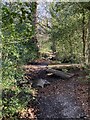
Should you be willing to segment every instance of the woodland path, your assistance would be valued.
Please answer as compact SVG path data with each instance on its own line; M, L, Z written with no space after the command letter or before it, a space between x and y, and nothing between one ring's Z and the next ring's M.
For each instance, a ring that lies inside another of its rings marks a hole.
M77 84L74 79L74 77L72 80L68 80L66 81L60 80L57 78L56 77L56 81L54 77L54 82L52 82L52 84L48 86L47 86L44 88L39 89L38 100L38 107L40 111L38 115L38 118L46 119L49 118L55 119L56 118L85 118L85 114L80 104L81 103L78 103L75 97L76 96L75 93L75 89L74 89L77 85Z
M80 78L80 76L79 71L78 73L77 69L75 74L75 69L74 72L75 76L72 77L72 78L64 80L57 76L53 75L47 76L40 71L41 72L41 76L45 79L50 82L50 85L48 85L42 88L38 88L38 92L36 104L37 104L38 111L36 115L37 117L37 119L46 119L48 118L53 120L54 119L67 118L65 119L69 118L70 120L74 118L75 119L79 118L79 119L83 120L88 118L88 91L88 83L86 86L84 83L84 86L80 84L78 82L78 74ZM37 71L38 69L37 65L32 68L31 66L26 66L27 70L27 73L31 73L32 76L33 71ZM38 74L38 76L36 78L40 79L40 74ZM82 72L81 70L81 76L84 76ZM78 86L80 85L80 87ZM83 103L83 107L82 105ZM35 75L35 72L34 73ZM84 78L83 79L84 81Z

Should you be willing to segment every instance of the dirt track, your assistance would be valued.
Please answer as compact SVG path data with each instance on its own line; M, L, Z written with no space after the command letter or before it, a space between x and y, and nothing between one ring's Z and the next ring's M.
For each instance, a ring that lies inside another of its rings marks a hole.
M81 83L79 84L80 81L79 81L78 77L81 77L83 82L85 80L85 76L82 71L76 69L76 72L74 69L73 73L76 75L71 78L67 80L63 80L56 76L51 76L47 77L45 74L45 73L40 72L40 74L38 73L36 78L38 79L43 78L47 80L51 83L50 85L46 86L43 88L39 88L38 91L37 102L37 106L39 110L36 115L38 119L48 119L46 118L52 119L59 118L57 119L64 118L70 118L68 119L75 118L81 118L82 120L86 118L86 119L89 118L88 107L88 83L87 85L83 84L83 86ZM31 73L32 68L31 67L29 71L29 68L27 72ZM40 70L39 69L34 68L35 69L34 71ZM32 72L33 74L33 71ZM35 72L34 73L35 75Z
M77 102L75 92L75 88L77 85L77 84L74 79L65 81L64 79L64 81L59 79L60 78L58 78L50 80L53 81L51 85L49 86L44 87L46 88L41 88L39 89L38 100L38 107L40 111L38 115L38 118L44 118L42 119L53 118L51 119L56 118L85 118L86 115L85 114L82 108L80 103Z

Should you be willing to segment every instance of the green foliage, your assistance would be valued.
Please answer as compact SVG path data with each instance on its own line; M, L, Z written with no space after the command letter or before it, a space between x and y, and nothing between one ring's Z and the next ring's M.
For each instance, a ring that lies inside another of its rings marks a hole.
M86 79L88 82L89 84L90 82L90 65L84 65L84 70L86 74Z
M82 23L83 25L82 21L83 17L82 9L84 9L83 6L84 5L86 5L87 4L78 3L74 3L70 2L66 3L62 2L53 2L52 4L51 2L50 9L50 14L52 19L51 20L51 28L49 32L50 34L50 40L52 44L55 42L56 50L60 55L59 57L68 56L66 57L71 56L74 54L75 56L76 63L81 63L83 59L83 50L82 33ZM87 28L86 23L87 25L87 20L88 12L89 12L86 8L85 11L85 19L86 17L85 21L86 25L85 23L86 28L85 29Z
M19 90L19 88L15 86L16 87L11 87L10 89L10 85L8 90L8 88L3 90L2 95L3 103L3 107L2 112L3 118L9 118L9 119L13 118L13 120L16 116L18 118L19 111L23 110L22 109L27 107L28 102L32 101L33 99L34 101L34 97L32 95L32 91L28 90L30 91L24 90L26 89Z
M22 91L22 89L18 88L17 84L18 82L19 81L24 79L20 79L23 77L23 71L21 67L24 64L29 60L35 59L37 55L36 45L33 39L33 38L35 34L35 29L33 25L33 16L34 6L32 3L20 2L15 2L13 3L4 3L2 6L2 32L1 36L2 40L2 77L3 93L2 91L3 101L3 115L2 113L4 119L15 117L16 113L18 113L21 108L26 106L27 103L25 101L27 101L28 102L32 96L29 96L29 98L25 99L24 100L25 104L22 103L18 96Z

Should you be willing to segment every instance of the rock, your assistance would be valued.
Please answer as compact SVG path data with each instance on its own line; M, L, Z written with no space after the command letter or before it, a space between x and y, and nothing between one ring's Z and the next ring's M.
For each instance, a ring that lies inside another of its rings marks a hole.
M46 81L48 80L43 79L39 79L36 85L43 88L45 84L46 85L50 85L50 82Z

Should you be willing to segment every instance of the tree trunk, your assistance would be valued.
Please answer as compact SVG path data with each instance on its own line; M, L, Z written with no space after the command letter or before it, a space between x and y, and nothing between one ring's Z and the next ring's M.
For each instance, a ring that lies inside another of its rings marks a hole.
M90 63L90 10L89 13L87 26L86 36L85 41L85 64L86 64Z
M32 23L33 25L34 35L32 39L33 39L34 42L36 47L37 57L38 58L40 56L39 51L39 46L36 34L37 28L37 24L36 26L37 20L37 2L32 2L32 13L33 17L32 15L33 19Z
M36 69L42 69L40 68L45 69L69 69L74 68L72 69L79 68L83 68L85 66L82 64L56 64L54 65L43 66L41 65L26 65L22 66L23 69L27 69L31 68Z
M89 10L89 14L88 25L88 62L90 65L90 12Z
M88 42L89 38L89 28L87 28L86 40L84 41L86 41L85 46L85 64L88 64L89 60L88 56L89 58L89 40Z
M84 62L86 64L90 63L90 13L89 13L89 17L88 16L87 31L86 31L86 35L85 35L85 13L83 8L83 35L82 35L82 39L83 39L83 57L84 57ZM90 11L89 12L90 12Z
M63 64L59 65L61 64L57 64L55 65L48 65L47 68L60 69L69 69L73 68L73 69L77 68L81 68L85 66L82 64Z
M51 47L53 54L56 52L56 41L54 40L52 40L52 47Z
M83 8L82 11L83 16L82 23L82 34L83 46L83 59L85 63L85 49L86 45L85 40L85 13Z

